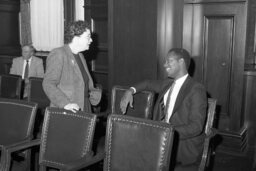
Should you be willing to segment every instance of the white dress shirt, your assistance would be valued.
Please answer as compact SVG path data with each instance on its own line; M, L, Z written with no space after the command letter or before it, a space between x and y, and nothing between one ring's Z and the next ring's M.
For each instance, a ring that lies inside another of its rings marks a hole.
M176 80L175 79L175 83L172 91L171 94L169 107L167 112L168 116L167 117L167 122L169 122L169 120L172 114L173 110L178 94L180 90L180 89L188 76L188 74L185 75ZM168 91L165 93L164 98L164 104L166 107L166 103L169 91L170 91L171 87L170 87Z
M24 79L25 69L27 61L28 60L24 60L23 65L22 78L23 79ZM31 63L32 58L31 56L28 61L29 61L29 68Z

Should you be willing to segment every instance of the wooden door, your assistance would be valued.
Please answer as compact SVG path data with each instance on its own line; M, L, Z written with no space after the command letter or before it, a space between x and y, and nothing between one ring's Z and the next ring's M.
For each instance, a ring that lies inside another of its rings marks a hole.
M244 61L245 51L246 23L246 6L245 2L227 3L228 2L210 3L191 3L188 0L184 7L183 38L183 47L188 50L189 50L193 58L192 69L191 71L194 78L201 82L206 86L209 96L218 99L219 128L227 130L239 130L242 125L240 122L242 116L241 113L242 95L243 81Z
M101 102L101 110L105 111L108 105L107 99L108 93L108 1L106 0L84 0L85 16L85 20L91 23L92 35L92 39L93 41L88 52L87 50L85 55L89 58L86 58L91 69L92 75L95 82L96 83L101 85L103 89L103 96Z

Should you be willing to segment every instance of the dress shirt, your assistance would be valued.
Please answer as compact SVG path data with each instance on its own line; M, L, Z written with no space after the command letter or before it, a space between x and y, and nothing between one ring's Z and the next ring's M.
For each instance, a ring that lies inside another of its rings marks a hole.
M27 60L24 60L23 65L22 78L23 80L24 78L25 71ZM30 68L31 60L32 60L32 56L31 59L30 57L28 61L30 61L28 63Z
M169 120L172 114L175 103L179 92L183 84L188 76L188 74L187 74L183 76L176 80L175 79L175 84L171 93L170 102L169 107L167 112L168 116L167 117L167 122L169 122ZM169 91L170 91L171 87L170 87L168 91L165 93L164 98L164 104L166 107L166 103Z

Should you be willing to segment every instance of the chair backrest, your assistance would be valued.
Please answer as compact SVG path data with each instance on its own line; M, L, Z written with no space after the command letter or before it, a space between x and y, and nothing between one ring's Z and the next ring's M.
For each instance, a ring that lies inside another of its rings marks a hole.
M32 135L34 126L35 119L37 107L37 103L30 103L25 101L13 99L4 99L0 98L0 144L4 146L5 145L9 145L16 142L16 143L22 140L31 139L32 139Z
M106 153L104 161L104 170L107 171L115 170L130 171L134 170L145 171L150 171L169 170L170 155L171 155L173 140L173 129L170 124L162 122L139 118L122 115L118 115L112 114L108 116L107 131L107 135L105 143L105 149Z
M44 108L49 106L50 105L50 101L48 97L46 95L42 87L43 78L34 77L30 77L29 80L28 97L28 101L34 102L38 103L39 108Z
M21 76L17 75L7 74L2 74L4 75L0 75L0 96L1 98L5 98L20 99L21 97L22 80Z
M131 116L137 117L141 118L152 119L153 106L154 100L154 93L149 91L141 91L143 92L136 93L134 96L134 101L133 108L128 107L126 115ZM125 92L125 91L129 89L128 87L119 86L115 86L112 88L111 105L111 113L118 114L122 114L121 110L120 109L120 102Z
M39 161L40 165L47 166L51 165L53 163L60 165L60 166L73 161L80 159L86 155L91 153L93 139L95 128L96 119L96 115L79 111L75 113L62 109L57 108L53 108L47 107L45 113L42 134L41 138L40 155Z
M208 104L207 115L207 119L206 123L205 130L206 137L204 143L203 153L199 168L199 171L204 171L207 166L209 162L210 156L212 150L210 144L211 139L214 135L213 126L215 118L215 112L217 100L212 98L208 98Z

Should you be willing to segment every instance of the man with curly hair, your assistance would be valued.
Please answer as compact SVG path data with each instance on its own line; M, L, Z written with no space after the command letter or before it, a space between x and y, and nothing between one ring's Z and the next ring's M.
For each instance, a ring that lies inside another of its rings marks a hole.
M75 112L79 110L91 112L91 104L96 106L99 102L101 97L101 90L94 88L93 80L88 70L88 68L82 52L89 49L89 47L92 41L91 36L90 26L87 22L83 21L76 21L68 24L68 25L65 29L64 39L65 41L65 45L61 47L52 50L47 58L46 65L46 70L43 82L43 88L46 94L51 102L51 106L56 107L63 108Z

